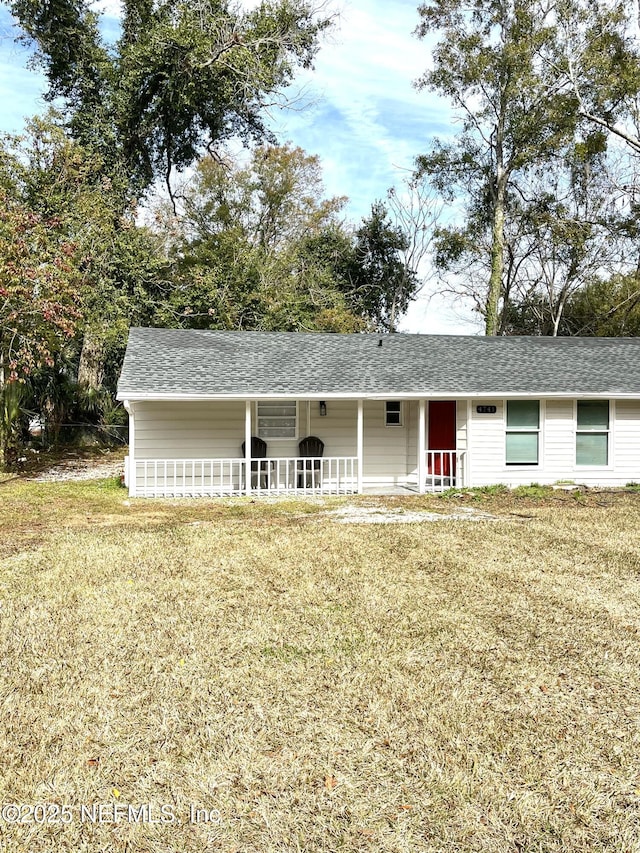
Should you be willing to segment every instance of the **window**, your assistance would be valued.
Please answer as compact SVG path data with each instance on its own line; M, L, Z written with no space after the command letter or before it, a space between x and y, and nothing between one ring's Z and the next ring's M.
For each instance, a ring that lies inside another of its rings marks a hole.
M577 401L576 459L576 465L604 466L608 465L609 423L609 401L592 401Z
M257 402L257 428L258 436L263 439L278 438L295 438L297 434L297 406L296 401L275 401L271 402Z
M402 410L400 401L386 401L385 406L385 426L402 426Z
M538 400L508 400L506 406L506 465L537 465L539 461L539 440L540 406Z

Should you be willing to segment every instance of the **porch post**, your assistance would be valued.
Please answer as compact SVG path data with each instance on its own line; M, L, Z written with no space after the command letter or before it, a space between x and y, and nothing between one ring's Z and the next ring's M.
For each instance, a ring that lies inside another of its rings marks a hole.
M473 415L472 399L467 399L466 426L466 439L464 459L463 474L464 478L461 484L464 487L470 487L472 483L471 470L471 458L472 436L472 413Z
M128 465L128 492L130 497L136 497L136 481L135 440L135 429L134 408L133 404L128 400L124 400L124 407L129 416L129 442Z
M420 494L424 493L426 485L425 468L426 435L425 412L426 408L424 399L420 399L418 411L418 464L417 468L418 472L418 490Z
M246 399L245 406L245 493L250 496L251 490L251 439L252 435L251 414L251 402Z
M357 405L357 493L362 493L363 489L363 400L358 398Z

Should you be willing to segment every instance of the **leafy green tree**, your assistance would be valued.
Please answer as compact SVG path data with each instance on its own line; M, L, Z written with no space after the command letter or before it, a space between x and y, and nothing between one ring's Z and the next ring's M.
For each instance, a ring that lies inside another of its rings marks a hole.
M384 203L375 203L371 216L356 229L339 219L346 198L326 198L319 160L298 148L287 146L258 146L245 166L234 166L207 157L199 163L194 179L182 194L183 217L175 220L169 207L159 214L161 229L168 233L177 225L177 232L169 252L175 266L175 289L163 309L165 319L203 327L352 331L373 328L392 332L418 290L418 276L402 257L411 244L403 229L392 222Z
M0 191L2 195L2 252L0 258L3 306L0 312L3 387L18 381L23 387L19 395L11 390L12 406L4 409L15 413L15 407L45 414L50 423L60 422L67 411L95 421L111 408L107 392L113 393L130 324L148 322L160 287L164 261L159 254L159 245L148 231L135 225L136 208L122 209L123 187L104 174L102 158L69 139L56 121L46 118L33 120L22 137L7 137L0 141ZM10 433L14 442L20 438L17 421Z
M80 315L77 306L82 279L77 246L68 238L65 220L56 215L46 216L35 213L21 202L7 187L5 174L0 189L0 349L0 464L14 464L20 443L19 418L25 383L33 373L45 367L52 367L57 354L73 334Z
M163 231L176 230L168 252L173 264L174 286L168 300L159 308L164 321L203 328L355 330L364 324L352 313L335 271L340 262L332 262L326 250L330 241L341 248L341 266L345 271L352 258L352 242L337 219L345 200L341 198L325 198L319 160L291 146L258 146L245 166L233 166L207 157L198 164L193 181L182 193L183 216L175 220L170 209L158 213Z
M640 279L637 273L623 276L617 276L604 280L596 279L572 295L565 308L561 328L561 334L577 336L605 336L609 337L632 336L640 336Z
M0 255L0 353L4 381L19 381L37 367L51 362L52 356L73 333L79 316L77 305L81 281L77 246L69 240L64 223L59 217L39 215L17 201L3 187L0 191L0 225L3 249Z
M133 203L123 207L123 199L126 195L126 177L112 178L104 174L102 157L70 140L58 123L55 115L31 120L24 136L6 140L4 147L5 174L12 185L15 197L36 216L60 222L68 239L76 248L79 260L80 288L76 302L80 316L75 328L74 340L78 349L78 380L94 392L101 387L110 351L124 347L129 324L147 320L163 264L158 255L159 246L147 230L136 225L137 208Z
M638 218L615 205L617 177L612 172L603 136L599 131L566 152L565 156L543 170L533 169L518 174L507 200L508 217L505 227L505 263L502 282L502 303L498 325L498 334L559 334L566 304L573 295L607 270L611 276L633 270L637 263ZM442 228L437 236L437 264L464 273L454 285L481 309L482 279L487 272L490 254L488 237L482 223L468 219L464 229Z
M419 286L417 271L407 266L401 254L409 248L409 240L405 232L391 221L386 206L380 200L372 205L370 216L363 221L356 234L353 258L349 269L347 297L354 310L375 328L380 331L395 332L399 318L405 313Z
M533 292L518 302L511 303L505 320L509 334L615 337L640 336L640 282L636 273L604 279L595 278L570 294L565 302L564 309L556 326L548 305L542 294Z
M344 197L326 198L319 159L291 146L262 145L253 151L245 166L207 156L199 162L194 179L184 192L182 201L185 220L194 232L195 239L205 239L233 228L253 247L269 252L278 250L334 220L346 201Z
M640 41L639 36L640 10L637 5L626 0L562 0L556 7L556 53L554 59L556 72L576 99L579 118L585 125L604 131L609 139L621 141L635 154L640 153L640 139L638 125L638 97L640 93Z
M269 135L264 122L264 107L282 97L298 66L311 66L320 33L329 25L329 19L316 16L305 0L271 0L250 11L241 11L222 0L127 0L123 3L122 35L113 46L105 42L98 25L99 19L88 0L12 0L11 9L23 30L23 40L36 45L36 58L49 80L48 98L62 100L67 125L73 137L85 147L102 154L108 175L120 169L130 178L133 192L142 192L160 175L169 185L172 172L190 166L204 149L234 137L259 140Z
M270 137L264 121L264 107L285 99L284 92L298 67L311 66L321 32L329 25L329 18L316 15L306 0L274 0L244 12L222 0L124 0L121 35L112 45L101 34L98 17L88 0L14 0L9 6L23 30L22 40L36 48L34 62L43 69L49 83L46 97L62 107L59 123L97 169L89 178L94 188L100 180L108 200L103 214L77 208L78 220L83 219L83 241L93 241L91 288L84 291L84 324L78 377L89 390L99 390L112 352L135 314L141 319L149 318L147 293L155 289L155 301L167 301L167 283L162 281L157 247L149 252L150 240L135 224L137 197L150 189L157 178L164 178L173 201L171 179L174 173L191 165L200 154L234 137L249 142ZM46 165L41 174L49 194L51 170ZM35 149L29 153L30 166L38 170ZM71 188L62 180L63 193ZM204 287L208 276L199 276Z
M417 159L417 174L428 176L447 200L466 199L466 226L460 233L464 239L473 239L478 229L489 234L489 267L481 307L488 335L499 332L499 307L503 289L509 197L517 172L535 166L543 168L572 138L577 121L575 93L569 87L559 87L553 63L555 47L554 9L539 0L471 0L429 0L419 7L420 23L416 32L421 39L434 32L440 37L433 51L433 67L417 81L418 88L427 88L448 98L462 121L462 129L452 141L435 141L430 151ZM455 251L449 253L449 263L455 261Z

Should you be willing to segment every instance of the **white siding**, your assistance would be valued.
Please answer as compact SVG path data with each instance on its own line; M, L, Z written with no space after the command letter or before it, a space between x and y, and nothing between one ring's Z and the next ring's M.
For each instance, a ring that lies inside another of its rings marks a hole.
M539 464L535 466L507 466L505 462L505 438L506 426L504 400L473 400L469 436L470 485L477 486L501 483L511 486L535 483L550 484L565 481L586 485L619 486L633 480L640 480L640 401L610 401L610 439L609 466L598 468L577 466L575 460L576 402L570 399L549 399L540 401L541 426L539 444ZM496 414L478 414L476 405L496 405Z
M557 400L546 400L546 406L541 406L541 480L535 472L530 472L530 478L527 482L535 482L551 483L565 479L571 480L575 478L575 443L574 400Z
M385 401L364 401L363 411L364 419L364 461L363 486L394 486L417 481L416 468L417 456L417 420L418 402L403 402L401 426L386 427L385 422ZM324 456L355 456L357 452L357 400L343 401L327 400L327 416L320 418L318 402L314 401L307 405L310 414L309 433L322 439L325 444ZM307 403L301 403L301 411L306 411ZM306 422L304 415L301 422Z
M245 435L245 405L243 401L224 402L139 402L135 404L135 455L137 459L218 458L241 457L241 445Z
M417 486L418 478L418 461L417 457L418 449L418 423L419 405L417 401L410 401L405 404L407 415L407 448L406 467L407 481Z
M241 445L245 437L245 401L223 401L219 402L140 402L135 404L136 456L140 459L241 457ZM318 402L300 401L299 406L298 438L284 440L268 439L268 457L298 456L298 442L307 435L317 435L325 444L324 456L354 456L356 452L357 405L355 401L327 401L327 416L320 418ZM252 405L252 418L255 434L255 406Z
M364 486L391 486L405 483L407 479L407 471L408 421L410 410L405 401L402 407L402 426L385 426L385 401L364 401L364 457L363 480Z
M140 402L135 404L135 456L137 460L236 458L241 457L241 446L245 436L245 401L197 402L172 402ZM417 485L418 401L403 401L402 426L386 427L385 422L385 401L364 401L364 486ZM298 401L298 438L284 440L268 439L268 457L297 457L298 442L307 435L314 435L324 441L324 457L349 457L357 454L357 400L326 400L327 414L320 417L318 401ZM458 441L460 449L466 447L466 402L458 403ZM252 418L255 432L255 405L252 405Z
M621 483L640 482L640 401L617 400L615 404L615 417L613 433L613 462L616 475L621 479Z
M301 422L301 430L307 425L306 415L309 411L309 431L301 434L301 438L308 434L316 436L324 442L324 455L333 457L356 456L357 450L357 401L345 400L326 400L327 412L326 416L319 416L319 401L300 402ZM297 455L297 449L293 455Z
M472 400L471 419L469 426L467 457L467 484L474 486L493 484L504 481L504 413L502 400L484 400L480 401ZM477 414L477 405L490 406L496 406L496 414Z

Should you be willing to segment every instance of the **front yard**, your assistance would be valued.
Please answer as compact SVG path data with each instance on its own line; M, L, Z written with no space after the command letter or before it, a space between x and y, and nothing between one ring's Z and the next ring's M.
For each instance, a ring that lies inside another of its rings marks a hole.
M5 853L107 853L353 851L424 853L433 851L640 851L640 494L475 495L353 500L355 506L454 514L472 507L494 517L401 524L343 524L325 512L346 502L130 501L115 482L36 483L17 480L0 484L0 852Z

